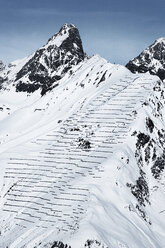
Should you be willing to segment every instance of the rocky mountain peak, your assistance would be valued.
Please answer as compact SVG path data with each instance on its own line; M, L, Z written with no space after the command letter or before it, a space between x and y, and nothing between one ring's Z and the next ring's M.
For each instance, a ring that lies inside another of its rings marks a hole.
M75 25L71 24L70 25L66 24L64 24L59 31L50 38L47 43L44 47L47 48L51 46L57 47L65 51L66 53L69 52L72 54L77 55L80 59L84 59L84 52L83 50L81 38L78 30Z
M128 63L126 66L126 67L134 73L139 72L141 73L150 72L150 74L156 75L160 77L160 79L164 80L165 78L165 38L159 38L151 45L146 49L139 55Z
M64 34L66 30L67 31L70 29L77 29L75 25L74 24L70 24L70 25L66 23L67 24L64 24L61 28L58 33Z
M165 37L162 37L158 39L154 42L161 43L165 44Z
M153 54L153 58L158 60L162 63L164 63L165 61L165 38L161 38L157 39L154 43L154 44L149 47L149 52Z
M17 73L15 82L17 82L16 87L17 91L33 92L36 90L41 89L41 94L45 94L45 92L53 87L53 85L57 85L57 81L59 81L70 69L71 71L72 66L76 65L85 59L85 54L83 50L82 43L78 29L73 25L64 24L59 31L55 34L48 40L47 44L42 47L35 52L34 56L23 66L21 70Z
M74 26L75 25L71 26L67 24L64 24L60 29L60 30L53 35L48 41L46 45L50 45L51 43L54 44L59 47L64 40L69 36L69 30L72 29L78 29Z

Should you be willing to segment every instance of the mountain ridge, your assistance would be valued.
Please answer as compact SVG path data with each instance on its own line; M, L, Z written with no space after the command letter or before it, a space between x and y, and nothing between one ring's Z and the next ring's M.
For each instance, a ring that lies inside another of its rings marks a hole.
M150 74L159 76L161 80L164 80L165 78L165 38L163 37L158 39L155 42L147 48L139 55L132 60L129 61L126 65L126 67L134 73L138 72L141 73L149 72Z

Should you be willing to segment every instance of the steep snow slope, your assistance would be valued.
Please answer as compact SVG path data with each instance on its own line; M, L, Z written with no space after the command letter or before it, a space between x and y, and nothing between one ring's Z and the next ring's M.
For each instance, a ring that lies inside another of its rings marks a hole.
M106 78L111 78L112 82L118 75L118 69L121 68L121 76L127 70L121 66L116 66L112 65L105 60L96 55L91 58L86 60L78 65L74 67L72 74L68 73L59 81L59 86L54 89L55 90L51 92L42 98L39 90L32 94L25 93L21 92L16 92L14 87L10 85L11 87L4 91L1 91L0 95L2 112L1 117L1 132L0 130L1 143L5 143L18 136L26 133L34 129L34 133L36 133L32 135L37 135L40 130L39 128L40 126L42 130L42 125L53 126L55 122L57 125L60 118L65 119L67 115L71 112L78 106L84 102L85 105L85 99L89 97L92 98L96 93L98 86L103 84ZM46 127L44 131L48 128ZM21 116L24 115L24 118Z
M164 187L165 183L164 172L164 145L165 141L164 126L164 85L158 77L145 74L133 74L123 66L111 64L97 55L90 58L86 56L71 65L72 67L58 78L58 84L41 97L42 85L32 93L28 91L18 91L18 83L17 76L21 70L28 72L22 76L22 80L28 79L28 84L34 84L28 77L32 70L25 71L34 60L40 67L41 60L35 60L34 54L28 58L12 63L7 70L10 70L0 93L0 139L1 143L0 156L1 163L0 186L0 248L37 248L76 247L140 248L164 248L164 230L165 226L164 217ZM51 47L56 39L56 47L60 46L68 37L69 33L64 31L61 36L57 34L50 39ZM62 64L53 71L50 66L50 77L66 66ZM76 28L72 25L64 25L64 29Z
M2 213L1 218L1 241L2 247L36 247L44 247L44 244L48 243L47 247L51 247L51 242L58 241L69 244L73 247L82 247L88 239L95 243L102 241L107 247L144 247L163 247L162 229L157 233L152 233L159 219L157 209L148 214L146 208L131 194L130 182L135 183L139 176L139 169L133 153L132 146L123 145L136 115L135 111L145 99L158 79L150 76L131 75L124 67L111 65L96 55L83 64L67 82L60 83L59 91L55 89L44 97L38 99L31 105L26 105L22 108L15 111L2 121L3 144L1 148L1 159L3 168L1 194ZM27 117L22 115L26 108L29 113ZM4 137L4 132L9 135ZM32 139L36 135L37 139ZM95 81L96 77L100 78ZM49 107L45 108L48 103Z
M146 49L138 56L129 62L126 66L129 69L134 73L139 72L141 73L148 72L151 74L156 75L160 77L160 79L164 80L165 78L165 38L161 38L157 40L154 43Z

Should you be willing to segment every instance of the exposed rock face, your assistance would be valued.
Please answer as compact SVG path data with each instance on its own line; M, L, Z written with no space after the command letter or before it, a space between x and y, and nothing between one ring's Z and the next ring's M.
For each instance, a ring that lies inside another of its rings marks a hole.
M5 66L1 60L0 61L0 72L2 72L5 68ZM3 80L3 78L0 74L0 90L2 88Z
M57 86L56 82L62 78L65 74L67 72L71 69L73 65L77 65L80 62L84 60L85 56L83 49L81 40L78 29L74 25L70 25L65 24L60 30L59 32L54 35L48 40L47 44L38 50L36 52L33 57L29 60L17 74L16 78L16 82L18 82L16 86L17 91L33 92L41 87L42 90L41 95L45 94L49 89L53 88L53 83Z
M151 74L156 75L162 80L164 80L165 78L165 38L161 38L157 40L154 43L146 49L138 56L132 60L130 60L126 66L131 72L136 73L136 72L143 73L148 72Z
M0 77L0 91L2 89L3 79L4 78Z
M0 71L2 71L5 67L2 61L0 59Z

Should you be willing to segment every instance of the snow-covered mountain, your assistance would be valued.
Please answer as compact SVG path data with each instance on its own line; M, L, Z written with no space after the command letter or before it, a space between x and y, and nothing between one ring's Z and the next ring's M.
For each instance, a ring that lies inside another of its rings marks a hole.
M143 73L148 72L153 75L156 75L161 78L160 79L164 80L165 78L165 38L160 38L157 40L150 46L146 49L138 56L132 60L130 60L126 66L129 70L134 73L138 72L139 73Z
M45 94L49 89L50 91L53 87L57 87L59 81L67 72L72 73L72 67L78 64L85 59L85 55L83 49L81 40L78 29L72 24L70 25L64 24L59 32L54 35L48 40L47 44L40 48L33 54L27 58L9 64L9 71L7 68L6 80L15 80L16 90L20 92L22 91L30 93L35 91L41 88L41 95ZM15 73L10 75L9 72L15 66Z
M164 219L165 209L164 205L165 199L164 149L165 139L165 98L164 83L156 76L148 74L133 74L124 66L111 64L98 55L90 57L84 53L78 30L74 25L65 25L42 48L27 58L13 62L3 70L3 84L0 93L0 158L1 162L0 185L0 248L65 248L69 247L76 248L81 247L96 248L100 247L117 248L163 248L165 237L164 233L165 223Z

